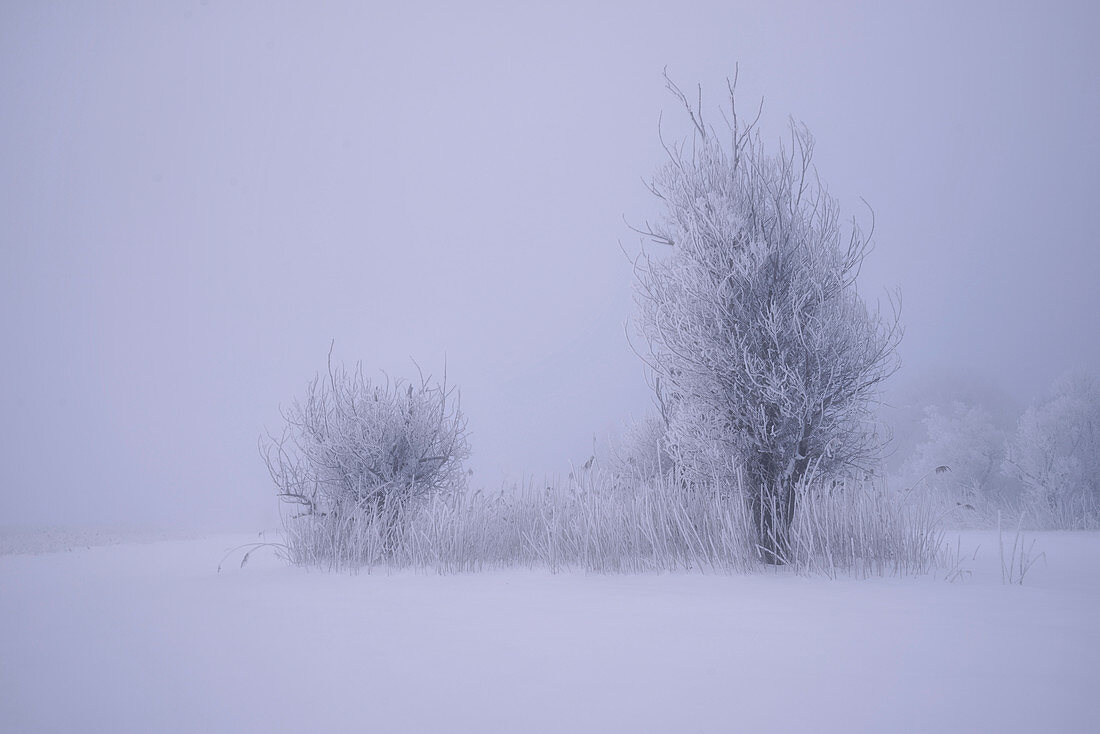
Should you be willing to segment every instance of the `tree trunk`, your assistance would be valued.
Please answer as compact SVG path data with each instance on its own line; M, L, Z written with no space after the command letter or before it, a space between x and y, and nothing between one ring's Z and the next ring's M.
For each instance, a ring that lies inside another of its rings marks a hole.
M752 498L751 511L758 533L758 549L762 560L768 565L784 565L791 561L790 526L793 518L795 494L792 487L781 485L771 491Z

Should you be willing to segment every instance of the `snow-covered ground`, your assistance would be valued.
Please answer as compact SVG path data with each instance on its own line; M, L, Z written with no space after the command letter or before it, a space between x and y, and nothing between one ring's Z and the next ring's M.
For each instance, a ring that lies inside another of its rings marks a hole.
M0 556L12 554L37 554L59 552L68 552L100 546L124 544L140 544L202 537L201 533L172 530L135 525L119 525L121 526L24 528L0 526Z
M1100 729L1100 533L1034 533L1047 560L1034 566L1022 586L1002 586L995 534L969 533L961 538L964 551L982 546L962 579L822 579L777 573L748 577L694 575L604 576L513 570L447 577L412 572L351 576L288 568L270 554L258 553L243 570L233 561L216 572L225 550L251 537L223 537L68 548L32 555L10 539L0 560L0 731L7 732L909 732L1092 732Z

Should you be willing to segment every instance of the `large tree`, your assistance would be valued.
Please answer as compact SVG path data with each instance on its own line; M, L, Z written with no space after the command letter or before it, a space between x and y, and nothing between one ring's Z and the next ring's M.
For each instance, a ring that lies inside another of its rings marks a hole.
M815 478L825 481L867 470L880 447L869 408L880 384L896 367L895 351L900 337L896 314L888 319L868 308L856 291L856 279L871 242L853 219L850 227L842 226L836 200L829 195L812 164L813 138L805 127L791 123L790 147L768 154L753 124L741 125L734 102L734 84L729 84L729 108L721 134L704 122L701 105L693 106L671 80L667 86L683 105L694 130L687 141L665 146L669 158L649 184L662 206L662 216L644 232L667 251L644 249L635 264L638 319L667 425L668 441L683 479L694 486L719 484L722 490L746 499L760 535L759 544L766 562L784 561L787 534L800 492Z

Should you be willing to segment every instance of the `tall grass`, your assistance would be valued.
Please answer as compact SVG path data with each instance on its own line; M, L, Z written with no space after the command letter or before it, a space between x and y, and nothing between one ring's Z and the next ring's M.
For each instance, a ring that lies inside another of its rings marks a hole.
M285 518L285 552L290 562L306 566L368 572L380 568L410 568L450 573L509 567L544 567L553 572L640 573L678 571L749 573L767 569L757 544L757 534L739 490L683 487L679 482L663 478L639 483L623 483L604 473L594 471L543 487L527 486L493 494L478 491L436 496L414 505L360 506L350 502L331 506L326 512ZM927 573L939 563L943 537L935 507L924 494L892 492L868 483L830 488L804 488L791 524L786 565L798 573L869 575Z
M857 483L832 488L812 487L805 491L795 513L790 533L791 563L800 570L823 573L832 577L842 573L864 577L871 576L925 574L944 563L944 532L941 525L943 514L927 492L913 491L896 492L874 483Z

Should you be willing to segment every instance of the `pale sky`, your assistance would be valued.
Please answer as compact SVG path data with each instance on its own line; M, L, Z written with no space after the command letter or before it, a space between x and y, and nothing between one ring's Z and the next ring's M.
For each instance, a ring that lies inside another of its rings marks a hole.
M746 111L765 97L762 135L777 142L789 116L805 122L817 138L817 168L846 211L868 220L861 196L875 209L876 248L864 267L860 290L871 301L898 287L903 298L903 380L942 368L978 374L1027 402L1069 367L1100 367L1097 223L1100 98L1099 14L1091 3L837 3L553 3L228 3L210 2L5 2L0 5L0 406L0 524L151 522L186 526L263 527L274 515L273 493L255 441L324 363L332 340L337 360L362 361L368 374L415 375L412 359L459 385L471 432L473 484L496 490L503 482L564 472L589 455L593 439L650 407L641 365L626 344L624 323L631 314L631 270L619 246L635 250L639 239L626 227L660 211L642 182L662 161L657 119L672 138L686 130L660 75L664 67L687 89L700 82L715 122L728 77L740 65L739 100Z

